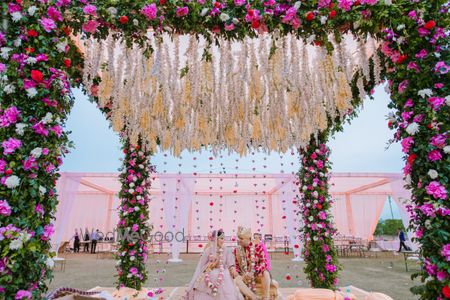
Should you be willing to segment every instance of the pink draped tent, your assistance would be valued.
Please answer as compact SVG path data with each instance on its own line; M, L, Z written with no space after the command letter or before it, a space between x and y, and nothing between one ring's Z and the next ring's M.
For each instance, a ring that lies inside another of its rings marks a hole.
M150 212L150 219L155 232L183 232L186 237L203 237L213 228L223 228L229 236L234 236L238 225L249 227L255 232L288 240L298 258L301 250L297 229L302 223L296 213L298 188L295 175L289 174L153 174L152 181ZM331 193L334 200L333 213L336 226L340 235L355 237L370 241L388 196L392 197L399 207L404 225L409 222L406 206L409 200L409 192L404 188L401 174L385 173L333 173L331 177ZM77 173L63 172L57 186L60 202L56 213L54 243L58 244L73 237L74 229L100 229L103 233L112 232L118 220L117 209L119 202L117 196L120 186L117 173ZM164 250L172 253L173 260L178 260L185 243L174 241L164 246ZM202 250L198 244L189 249L194 252Z

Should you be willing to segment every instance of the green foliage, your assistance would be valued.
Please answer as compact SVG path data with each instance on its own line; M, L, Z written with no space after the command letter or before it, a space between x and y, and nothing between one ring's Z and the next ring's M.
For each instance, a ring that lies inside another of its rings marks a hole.
M394 236L398 234L398 230L402 230L404 231L405 229L403 225L402 220L398 219L388 219L386 220L380 220L377 224L374 234L375 235L389 235Z

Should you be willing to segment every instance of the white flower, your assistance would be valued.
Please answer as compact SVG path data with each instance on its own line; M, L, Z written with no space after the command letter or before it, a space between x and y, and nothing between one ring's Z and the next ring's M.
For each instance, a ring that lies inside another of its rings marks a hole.
M133 176L133 181L137 181L138 178L135 176Z
M325 24L328 18L327 16L321 16L320 19L320 21L322 25Z
M141 200L142 198L143 197L139 195L135 198L137 198L137 200Z
M299 2L298 0L296 3L295 1L294 8L297 10L300 8L301 4L300 0Z
M395 114L392 112L390 112L387 116L387 120L392 122L396 121Z
M130 258L130 261L134 261L135 259L134 255L133 257L132 255Z
M316 35L313 34L311 35L306 39L306 43L309 44L313 42L316 38Z
M222 13L220 15L220 19L224 22L228 20L229 18L230 20L230 16L228 14Z
M313 216L309 216L308 219L311 223L314 219Z
M109 14L112 14L110 15L115 16L117 13L117 9L114 7L109 7L107 10Z
M305 184L302 188L303 191L306 191L307 190L307 186Z
M427 95L428 97L432 95L433 93L431 89L423 89L418 91L418 95L422 97L423 98L425 98Z
M46 260L46 262L45 262L48 268L53 268L55 263L54 264L54 260L52 258L48 257Z
M134 209L135 212L139 211L141 209L137 206L135 206Z
M130 189L127 191L131 194L134 193L134 189Z
M5 86L4 89L5 93L10 94L14 93L15 91L15 86L13 84L9 84Z
M203 8L200 14L201 17L202 15L202 17L206 15L208 13L209 9L207 8Z
M22 19L22 15L21 12L15 12L11 14L11 15L13 22L17 22L21 20Z
M142 169L144 168L144 165L143 164L139 164L139 168Z
M23 245L22 240L20 239L15 239L10 243L9 248L10 250L14 250L21 249Z
M408 175L406 175L405 179L405 183L408 185L412 184L411 183L411 177L408 173Z
M45 195L45 194L47 191L45 187L41 186L39 186L39 191L41 195Z
M309 202L308 203L307 202L305 206L309 208L311 205Z
M15 130L18 135L22 136L24 133L25 126L26 128L27 126L27 125L23 123L17 123L16 126L16 130Z
M68 44L66 41L60 41L56 46L58 52L62 53L63 51L64 53Z
M441 56L442 55L438 52L435 52L434 54L436 58L440 58Z
M450 152L450 146L445 146L443 149L444 153L449 154Z
M36 6L32 6L28 8L28 12L30 16L33 16L35 13L37 9L37 8Z
M323 228L321 223L319 223L318 222L317 227L322 228Z
M23 232L19 234L19 239L23 240L22 241L22 242L26 242L27 241L31 238L31 234Z
M233 24L235 24L235 25L239 23L239 19L235 18L232 19Z
M31 88L26 90L27 94L28 97L31 98L35 97L37 94L37 90L35 88Z
M20 183L20 179L17 176L13 175L9 177L5 180L5 185L9 188L13 188L17 187Z
M425 223L425 228L428 229L432 229L431 221L430 220L426 220Z
M401 24L397 26L397 31L400 31L405 28L405 25L403 24Z
M450 106L450 95L449 95L445 97L447 107L448 106Z
M317 235L316 237L315 235L313 238L314 241L317 241L318 239Z
M392 0L384 0L384 4L387 5L392 5Z
M9 52L13 49L12 48L6 47L2 47L0 50L0 55L3 59L7 60L9 56Z
M38 158L42 155L42 148L38 147L37 147L33 149L30 153L33 157Z
M22 44L22 40L19 38L13 41L15 42L13 43L15 47L20 47Z
M139 21L137 19L133 19L133 24L134 26L138 26L139 25Z
M409 124L406 129L406 132L411 135L412 135L416 134L419 130L419 124L415 123L417 122L412 122L414 123Z
M127 278L131 278L132 276L132 274L128 274L127 277Z
M319 192L315 191L312 193L315 198L319 197L318 196L318 193Z
M43 119L42 120L43 123L46 124L50 123L52 121L53 117L52 113L48 112L47 113Z
M428 176L432 179L436 179L438 176L438 172L435 170L434 169L430 169L428 172Z
M132 189L135 185L132 181L129 185Z
M33 57L28 57L26 61L29 65L34 65L37 61L37 59Z

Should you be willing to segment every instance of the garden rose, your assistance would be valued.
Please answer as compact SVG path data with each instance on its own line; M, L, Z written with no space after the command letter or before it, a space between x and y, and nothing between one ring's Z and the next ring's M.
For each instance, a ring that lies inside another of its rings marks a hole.
M431 181L426 187L426 193L432 196L436 199L447 199L447 192L444 186L442 185L437 181Z
M83 24L82 26L82 30L87 33L95 34L96 31L99 24L97 21L93 20L89 20L89 21Z
M177 7L176 12L176 16L178 17L182 17L186 16L189 12L189 8L186 6L182 7Z
M24 290L20 290L16 293L15 300L24 299L32 299L32 295L31 292Z
M8 155L13 153L18 149L21 147L22 143L20 140L14 138L10 138L7 140L3 141L2 146L4 150L3 153L4 155Z
M56 25L54 21L53 20L49 18L44 18L43 16L40 21L41 26L43 27L46 32L50 32L55 29L56 29Z
M428 99L428 103L429 103L435 111L439 110L441 106L445 103L445 99L441 97L432 97Z
M428 159L431 161L437 161L442 159L442 155L440 151L438 150L433 150L428 153Z
M8 202L5 200L0 200L0 215L7 216L9 216L11 213L12 212Z
M88 4L90 5L86 5L83 9L83 12L88 15L95 16L96 16L97 8L96 6L92 5Z
M146 5L142 8L141 13L150 20L152 20L156 19L157 15L157 8L155 3L151 3L153 4Z

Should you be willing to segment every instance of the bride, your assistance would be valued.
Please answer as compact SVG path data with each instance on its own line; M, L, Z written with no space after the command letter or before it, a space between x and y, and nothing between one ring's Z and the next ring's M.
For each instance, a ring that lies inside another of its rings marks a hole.
M214 231L208 235L209 242L202 254L192 279L187 289L186 295L186 299L191 300L209 300L213 299L226 300L243 300L242 296L235 285L229 270L235 267L235 258L231 250L224 246L224 234L223 230Z

